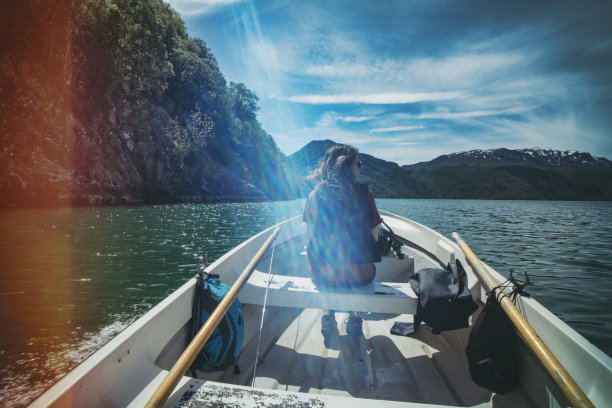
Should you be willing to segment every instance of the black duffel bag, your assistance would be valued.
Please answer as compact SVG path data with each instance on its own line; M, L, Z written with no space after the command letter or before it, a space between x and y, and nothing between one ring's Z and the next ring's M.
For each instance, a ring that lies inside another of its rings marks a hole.
M415 329L423 321L432 328L433 334L439 334L443 331L465 328L469 326L469 318L478 307L473 300L468 287L467 274L458 259L455 265L448 264L447 269L431 268L422 269L410 276L409 281L418 298L417 312L414 318L414 325Z
M474 382L492 392L503 394L509 392L517 386L519 379L518 336L510 320L497 300L495 290L488 296L486 304L472 328L466 349L470 375Z

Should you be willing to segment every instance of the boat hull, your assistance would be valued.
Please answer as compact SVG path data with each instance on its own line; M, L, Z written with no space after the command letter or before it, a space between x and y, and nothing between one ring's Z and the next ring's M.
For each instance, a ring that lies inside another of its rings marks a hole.
M378 399L377 406L420 406L424 403L446 406L470 405L513 406L547 406L552 403L565 404L566 400L527 350L521 352L521 386L505 396L494 395L472 383L467 372L464 350L469 329L459 330L436 336L424 325L411 337L389 336L389 330L394 321L411 321L416 307L416 299L407 286L407 276L422 267L441 266L457 258L467 267L469 292L482 304L485 294L459 248L449 239L418 223L383 211L384 219L404 243L405 261L388 255L378 267L377 282L370 287L347 293L319 293L309 280L304 249L306 227L299 217L280 224L281 230L275 242L239 295L244 307L246 325L245 342L241 359L242 373L239 377L227 372L209 374L199 373L199 379L184 376L166 405L175 406L186 395L221 401L229 407L237 395L261 401L314 401L321 406L349 403L357 407L369 399ZM91 356L35 401L31 407L70 407L74 406L107 407L143 406L171 367L185 345L195 283L195 279L191 279ZM527 319L597 407L612 400L612 360L532 298L522 298L521 305ZM321 308L349 311L358 310L366 312L363 338L356 341L345 333L340 320L337 348L324 347L319 330ZM244 242L207 267L207 272L219 274L225 283L233 283L270 234L271 228ZM255 356L260 343L265 362L258 369ZM259 330L267 291L263 338ZM501 282L504 278L487 265L490 273ZM393 294L379 295L381 288L388 288ZM300 368L297 373L290 366Z

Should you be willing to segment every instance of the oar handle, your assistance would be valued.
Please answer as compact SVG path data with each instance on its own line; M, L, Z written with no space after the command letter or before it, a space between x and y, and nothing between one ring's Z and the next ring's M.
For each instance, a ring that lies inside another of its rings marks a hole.
M176 386L192 364L200 351L206 343L217 326L237 296L238 293L247 281L255 268L265 253L267 249L279 233L281 227L277 227L265 242L252 259L232 286L226 295L213 312L179 358L160 384L145 406L148 408L161 408L165 403Z
M534 353L554 381L572 405L574 407L594 407L593 404L558 360L515 306L508 296L500 296L500 304L528 346ZM488 272L483 264L457 232L453 232L452 236L457 242L480 282L485 288L488 293L499 285L493 276Z

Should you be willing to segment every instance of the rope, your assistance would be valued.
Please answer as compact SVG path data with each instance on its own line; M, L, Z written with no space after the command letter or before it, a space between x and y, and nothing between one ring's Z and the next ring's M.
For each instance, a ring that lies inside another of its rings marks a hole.
M486 293L487 296L493 293L496 298L497 302L500 303L502 297L508 297L513 303L517 307L518 311L522 314L525 319L527 319L526 312L524 306L522 302L522 294L525 293L522 289L520 290L514 285L516 284L508 279L497 286L490 292ZM511 289L510 293L505 293L506 289Z
M269 288L271 282L274 277L271 272L272 268L273 260L274 256L275 246L276 239L274 239L269 267L268 276L268 282L266 288L262 310L262 314L259 331L258 338L257 348L256 352L254 368L251 387L254 387L255 380L256 376L256 372L259 359L260 346L266 307L267 300Z
M526 321L529 321L526 312L525 307L523 303L522 296L518 296L518 295L516 292L513 301L515 305L521 314L522 314Z
M515 286L514 287L512 291L512 297L511 299L517 309L525 319L527 321L528 321L526 311L523 302L523 296L528 296L530 295L526 292L525 292L523 287L519 287Z

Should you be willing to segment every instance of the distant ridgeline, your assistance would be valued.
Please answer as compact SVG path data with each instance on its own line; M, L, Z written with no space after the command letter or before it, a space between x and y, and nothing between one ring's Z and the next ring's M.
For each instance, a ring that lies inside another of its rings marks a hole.
M312 142L290 157L285 157L257 120L258 97L241 83L227 83L205 42L188 36L180 16L161 0L76 0L65 2L9 2L1 18L3 55L0 61L0 207L30 206L274 200L304 196L312 186L303 181L333 141ZM362 154L363 176L378 197L526 199L612 200L612 167L607 159L595 159L586 153L497 149L453 154L410 166L402 166Z
M294 195L285 173L284 156L256 119L258 97L241 83L227 83L214 57L203 41L189 37L180 16L161 0L76 0L65 2L12 2L4 8L2 37L3 54L0 76L0 155L0 206L17 206L142 203L233 200L291 199Z
M604 158L596 158L587 153L568 151L564 152L538 148L514 150L502 149L476 150L441 156L431 161L401 166L360 152L360 157L364 165L362 169L362 180L369 183L376 197L419 198L508 199L564 200L612 200L612 162ZM322 155L335 142L328 140L312 142L288 158L288 162L295 171L305 174L312 170Z

